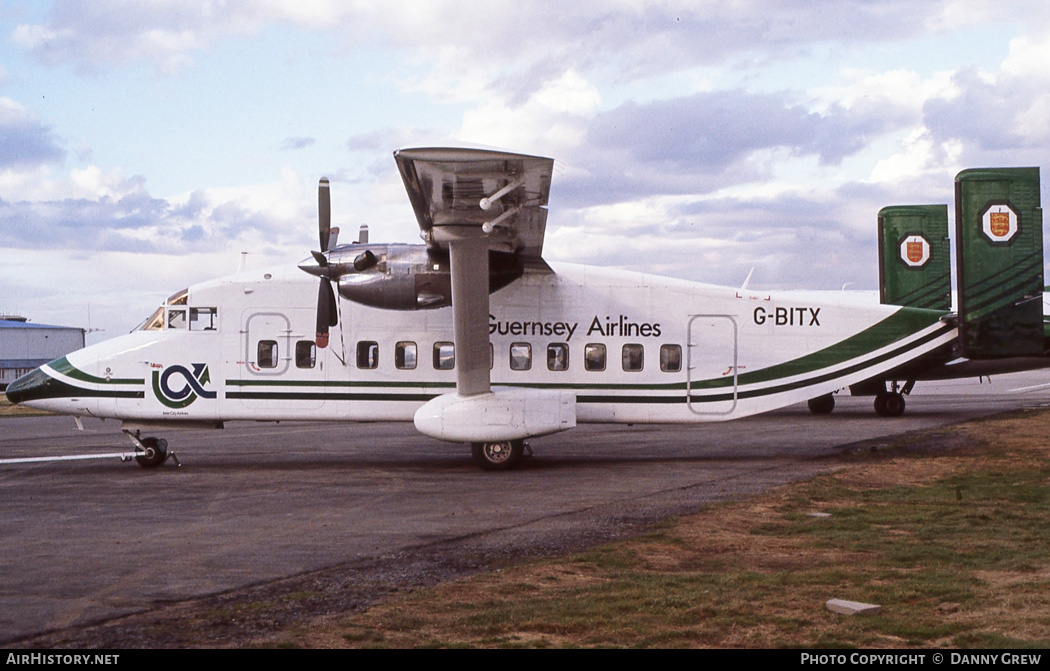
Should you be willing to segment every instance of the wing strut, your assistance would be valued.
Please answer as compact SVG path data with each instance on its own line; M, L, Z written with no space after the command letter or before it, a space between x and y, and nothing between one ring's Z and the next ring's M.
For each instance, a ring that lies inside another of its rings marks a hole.
M468 234L449 240L454 337L456 356L457 390L461 396L471 396L490 392L490 359L488 325L489 301L489 250L487 240L482 235Z

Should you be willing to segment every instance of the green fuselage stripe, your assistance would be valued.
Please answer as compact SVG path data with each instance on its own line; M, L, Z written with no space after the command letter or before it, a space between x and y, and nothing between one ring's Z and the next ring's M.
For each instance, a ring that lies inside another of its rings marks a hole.
M103 385L132 384L143 385L145 381L143 378L135 379L126 378L114 379L110 379L100 378L89 374L75 367L68 361L67 357L64 356L47 364L55 371L71 378L90 383Z
M836 371L794 382L760 389L740 391L736 394L736 398L749 398L785 392L827 381L862 370L873 365L892 359L907 351L930 342L950 331L952 327L946 326L926 336L917 341L900 347L867 361L861 362ZM713 402L731 400L734 396L731 392L710 396L690 396L692 402Z
M945 313L940 311L932 311L913 308L902 308L891 316L851 337L826 348L805 356L760 370L738 375L737 386L745 386L808 374L856 359L888 346L910 335L917 333L939 321ZM691 389L712 389L734 386L733 377L694 381ZM952 327L945 326L919 342L907 344L895 349L892 354L880 356L875 361L881 361L901 353L943 333ZM842 375L842 370L821 377L825 379ZM854 370L871 364L863 363L852 366Z

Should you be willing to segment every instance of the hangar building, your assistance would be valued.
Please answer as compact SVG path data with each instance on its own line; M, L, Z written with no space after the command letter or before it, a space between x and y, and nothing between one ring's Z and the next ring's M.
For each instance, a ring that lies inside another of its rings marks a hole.
M85 344L85 329L78 328L29 323L25 317L0 315L0 390L4 389L18 377L41 365L75 350L83 348Z

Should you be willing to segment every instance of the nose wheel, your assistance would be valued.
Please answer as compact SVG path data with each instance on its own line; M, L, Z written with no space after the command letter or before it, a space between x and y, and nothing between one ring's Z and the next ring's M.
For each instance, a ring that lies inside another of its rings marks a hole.
M179 466L181 465L174 452L168 450L168 443L165 439L153 437L140 438L139 433L125 430L124 433L135 446L135 461L144 468L155 468L161 466L170 458Z
M167 445L167 440L150 437L140 440L144 449L141 450L142 454L135 457L136 462L141 466L145 468L154 468L160 466L168 459Z

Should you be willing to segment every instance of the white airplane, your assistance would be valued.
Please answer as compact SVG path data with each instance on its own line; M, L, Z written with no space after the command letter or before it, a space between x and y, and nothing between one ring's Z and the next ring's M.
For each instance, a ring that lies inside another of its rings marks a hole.
M185 427L216 427L236 420L412 421L423 435L471 445L474 460L485 469L509 469L520 461L526 439L571 429L580 422L695 423L736 419L809 400L814 411L824 411L833 392L847 388L875 394L878 413L898 416L905 408L897 383L942 371L962 355L972 360L1031 356L1042 362L1046 346L1041 309L1033 324L1028 305L1043 292L1038 169L970 171L959 176L965 199L981 201L959 216L978 228L960 241L960 265L993 267L989 276L962 283L958 317L942 305L916 306L885 292L903 281L884 278L884 302L860 301L846 292L768 292L715 286L612 269L546 263L541 256L553 159L493 151L422 147L394 153L426 245L371 244L364 229L360 241L337 245L338 230L330 226L329 184L322 179L319 190L320 249L297 266L245 271L178 291L135 331L50 362L8 386L9 400L58 413L116 419L135 446L142 466L159 466L169 455L166 441L143 433ZM909 225L915 211L904 208L905 232L886 267L923 274L947 246ZM1038 237L1038 263L1017 271L1019 254L1031 256L1031 237Z

